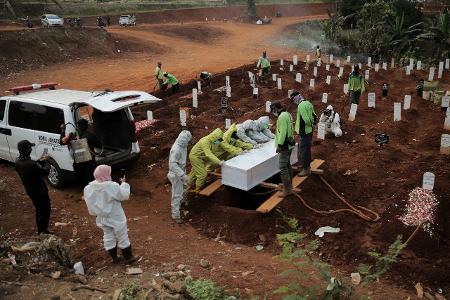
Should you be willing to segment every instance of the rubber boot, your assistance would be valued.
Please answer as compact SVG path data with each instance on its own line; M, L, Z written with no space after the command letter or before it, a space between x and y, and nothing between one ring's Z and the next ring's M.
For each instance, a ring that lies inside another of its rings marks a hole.
M119 261L119 259L117 255L117 247L115 247L109 250L108 251L108 252L110 255L112 259L114 264L117 264Z
M297 175L301 177L307 176L310 176L311 174L311 168L309 167L307 168L303 168L301 172Z
M122 249L122 253L124 257L125 261L126 264L130 264L137 261L139 258L138 256L134 256L132 255L132 251L131 244L129 247Z
M281 193L280 191L280 196L284 198L292 194L292 181L290 178L284 177L282 176L281 180L282 178L283 189Z

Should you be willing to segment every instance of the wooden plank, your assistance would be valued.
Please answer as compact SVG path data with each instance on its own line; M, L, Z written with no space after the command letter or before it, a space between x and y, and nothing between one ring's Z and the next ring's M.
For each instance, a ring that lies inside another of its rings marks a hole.
M222 184L221 179L218 179L211 184L205 188L199 193L200 195L209 197L210 196L222 186Z
M278 193L274 193L270 198L260 205L256 211L260 213L267 213L269 212L279 204L284 198L278 195ZM293 186L294 190L296 188L302 183L306 180L307 176L302 177L296 176L293 179ZM318 169L325 161L319 159L315 159L311 164L311 169L314 170Z

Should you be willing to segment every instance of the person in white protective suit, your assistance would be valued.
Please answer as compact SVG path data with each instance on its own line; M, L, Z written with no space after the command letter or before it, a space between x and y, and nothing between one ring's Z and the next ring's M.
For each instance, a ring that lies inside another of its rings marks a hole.
M251 139L250 134L257 131L257 125L255 121L253 120L247 120L237 125L237 130L236 135L237 133L238 138L247 143L248 143L252 144L254 148L258 148L258 142L252 138Z
M185 172L186 166L187 150L189 142L192 140L192 136L190 132L184 129L177 138L170 151L169 160L169 171L167 176L172 186L172 200L171 198L172 219L177 223L182 223L180 212L181 203L183 199L183 195L185 190L184 186L187 185L188 177Z
M342 136L342 131L340 127L340 117L338 113L334 111L332 105L328 105L326 109L321 115L319 122L325 123L326 133L332 133L336 136L334 137L338 137Z
M121 185L111 180L111 167L106 165L99 165L94 172L94 176L95 180L89 183L84 189L84 199L90 214L96 216L96 223L103 231L103 236L104 248L108 251L112 258L114 263L118 263L119 259L117 255L117 245L121 250L126 264L137 261L138 257L133 256L130 242L128 237L127 226L127 221L121 202L129 199L130 193L130 185L125 182L125 176L120 179Z
M261 141L266 142L275 139L275 134L273 134L269 128L270 126L270 120L269 116L263 116L256 120L257 128L257 132L258 136L254 138L255 140L259 142L258 137ZM250 133L254 135L254 132Z

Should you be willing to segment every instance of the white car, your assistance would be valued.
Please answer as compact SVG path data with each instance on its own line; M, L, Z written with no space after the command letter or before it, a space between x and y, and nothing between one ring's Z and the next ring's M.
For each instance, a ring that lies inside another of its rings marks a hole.
M64 26L64 19L56 15L52 14L45 14L41 16L41 23L43 27L49 27Z
M136 19L134 15L121 15L119 19L119 25L122 26L136 26Z
M36 145L32 148L31 159L37 159L45 153L49 154L51 169L47 179L52 187L62 188L67 180L76 177L74 166L79 161L80 151L75 145L83 144L80 139L77 144L62 145L61 140L61 125L65 125L64 137L75 132L77 121L83 118L89 121L89 130L97 136L102 143L102 149L96 149L94 157L97 164L107 164L112 166L133 161L138 158L140 150L135 131L134 119L129 107L145 103L154 103L161 100L147 93L139 91L101 92L90 92L73 90L55 89L56 83L49 83L18 87L10 89L15 95L0 97L0 159L14 162L18 155L17 143L22 140L28 140ZM85 147L85 152L90 152L89 148Z

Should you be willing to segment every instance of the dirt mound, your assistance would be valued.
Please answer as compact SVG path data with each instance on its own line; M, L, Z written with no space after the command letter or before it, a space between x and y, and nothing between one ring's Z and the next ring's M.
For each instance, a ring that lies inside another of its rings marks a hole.
M163 26L151 27L151 31L156 33L173 37L181 38L186 40L204 43L209 43L227 34L224 30L218 28L208 27L200 25L167 25Z
M144 44L137 39L125 38L111 34L103 30L92 28L86 28L76 29L68 28L58 29L52 28L50 29L41 29L14 31L8 31L0 32L0 75L4 76L12 72L42 67L52 64L92 57L101 56L114 56L121 55L125 52L143 52L160 53L164 50L161 46L155 43L146 43Z
M192 108L191 99L180 99L181 95L189 94L196 85L194 81L182 86L180 93L172 96L162 93L156 94L164 98L164 102L151 107L155 117L164 116L164 124L141 137L143 154L141 167L157 163L165 170L167 162L161 158L166 157L171 145L181 128L179 124L179 107L190 107L191 118L187 124L194 137L194 142L217 127L223 128L225 118L231 118L234 123L250 118L257 118L265 113L265 100L281 100L287 105L290 112L295 113L295 105L287 101L287 89L299 89L305 97L314 103L318 115L330 104L341 114L344 136L340 138L329 137L324 141L314 140L313 157L326 159L325 178L352 203L368 207L382 215L381 222L369 223L348 214L338 214L330 216L317 215L304 207L297 198L292 197L282 202L279 206L284 213L299 219L303 231L313 236L314 231L321 226L334 226L342 228L340 234L322 237L321 251L325 259L350 271L356 270L358 264L370 261L367 251L374 249L383 252L399 233L406 238L414 230L401 224L397 218L401 213L410 190L421 185L422 173L429 171L436 173L435 191L441 202L432 237L421 231L398 262L393 268L392 277L399 282L406 280L419 280L436 287L450 287L442 268L450 268L450 260L447 254L450 250L450 226L448 214L450 166L447 156L439 155L439 144L444 115L437 105L415 96L415 87L418 80L427 76L426 71L413 71L412 76L406 76L402 70L371 71L367 91L377 93L376 109L367 108L367 94L363 94L355 122L347 121L348 99L343 92L343 85L347 79L337 79L338 68L332 66L328 73L324 66L319 69L314 90L308 88L312 72L312 66L306 71L302 62L293 73L279 70L279 63L273 63L272 72L281 74L284 91L278 91L274 82L264 85L258 84L260 95L258 99L252 97L247 71L253 70L253 66L246 66L217 75L213 79L213 90L225 84L224 75L231 75L232 95L229 108L225 113L220 110L220 93L209 90L199 97L199 109ZM222 188L208 199L200 198L191 199L190 211L193 226L210 237L222 236L227 241L253 245L261 242L260 235L267 236L266 247L276 247L275 234L282 231L282 222L278 214L260 215L253 210L266 198L226 187ZM311 177L302 187L302 195L312 206L322 210L344 208L343 204L317 178ZM412 105L409 111L402 110L402 121L393 123L393 103L401 101L406 93L412 95ZM373 140L376 133L387 133L390 137L390 144L381 149ZM382 82L389 82L389 97L381 98ZM301 84L295 82L295 72L303 72L303 80ZM145 108L134 111L138 118L145 118ZM328 92L328 103L321 103L322 92ZM324 83L327 75L332 75L331 86ZM443 82L449 81L449 74L445 73ZM354 175L344 175L348 170L355 171ZM350 66L345 66L345 73L350 73Z

